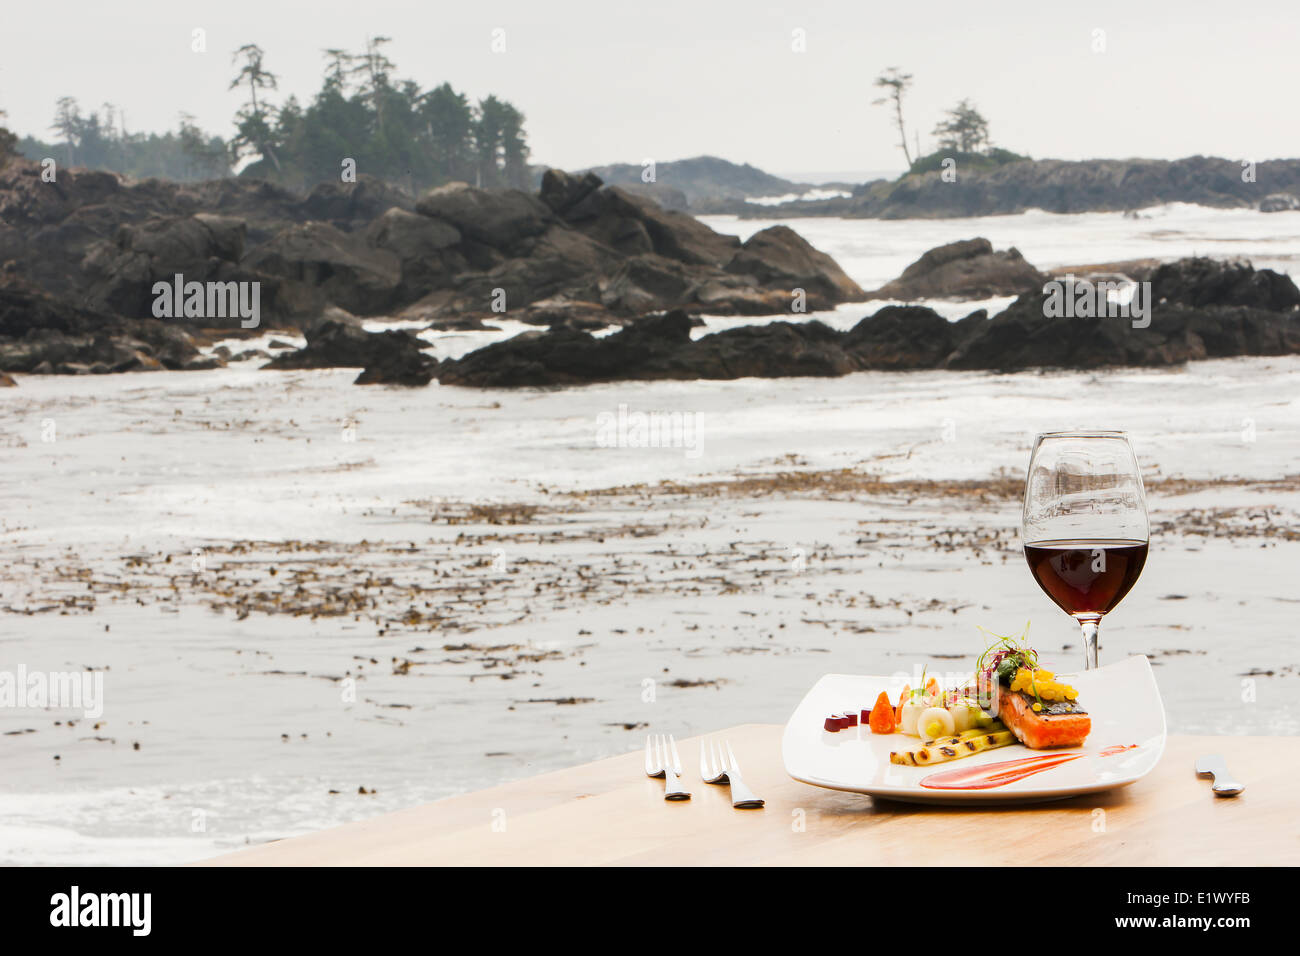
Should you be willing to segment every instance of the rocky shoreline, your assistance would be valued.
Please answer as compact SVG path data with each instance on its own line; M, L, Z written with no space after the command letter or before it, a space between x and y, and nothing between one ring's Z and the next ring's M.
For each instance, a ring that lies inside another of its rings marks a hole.
M58 183L43 183L34 165L19 163L0 175L0 374L102 374L128 371L213 369L257 352L203 351L213 338L244 334L239 316L177 320L152 318L151 288L176 276L205 283L259 283L264 330L287 327L306 333L306 347L267 355L266 369L359 368L358 384L500 387L569 385L623 380L835 376L863 370L1083 368L1172 365L1201 358L1300 353L1300 293L1289 277L1242 263L1192 259L1159 265L1133 263L1121 280L1150 285L1145 319L1076 317L1051 310L1048 276L1019 255L978 237L932 249L880 289L866 293L830 258L786 226L772 226L742 241L588 175L548 171L537 194L451 184L415 199L378 180L322 185L304 198L264 183L232 180L186 185L156 181L129 183L107 172L65 171ZM924 305L888 305L844 332L802 316L850 302L985 299L1005 295L1019 298L992 319L979 310L954 323ZM483 329L492 317L516 319L540 328L439 363L417 329ZM698 315L789 317L692 338ZM404 319L405 329L367 332L360 315Z
M833 261L783 225L762 231L745 242L715 232L694 218L602 182L592 174L580 178L552 169L536 195L516 190L485 190L454 182L415 199L397 187L363 176L353 184L322 183L305 198L263 182L235 178L189 185L150 179L136 184L104 171L64 170L56 182L45 182L34 163L15 162L0 172L0 371L69 373L196 367L192 336L211 328L238 329L247 316L208 312L161 324L156 318L156 282L257 287L260 327L311 329L326 318L381 316L428 322L430 327L475 327L484 318L507 315L532 324L601 328L674 307L720 315L768 315L801 307L811 311L865 299L865 293ZM394 380L377 370L375 381L405 381L414 368L407 363Z
M1062 214L1109 211L1127 212L1161 204L1179 202L1218 207L1255 208L1267 213L1300 210L1300 160L1288 159L1258 162L1248 172L1238 160L1196 156L1177 160L1020 160L989 168L964 168L959 161L954 169L956 179L945 178L943 170L909 174L894 180L877 180L859 185L851 196L761 205L734 199L704 200L689 207L696 214L731 214L746 218L776 219L815 216L888 219L919 218L956 218L1016 214L1035 209Z

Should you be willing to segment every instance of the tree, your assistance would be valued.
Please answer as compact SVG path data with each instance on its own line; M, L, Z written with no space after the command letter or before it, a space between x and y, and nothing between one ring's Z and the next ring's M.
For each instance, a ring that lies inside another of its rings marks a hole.
M425 132L430 148L435 181L447 181L472 178L472 136L475 124L474 111L465 94L457 93L447 82L422 96L419 111L425 122Z
M264 53L257 44L244 44L232 56L232 63L236 63L243 56L244 62L239 72L229 85L232 90L244 84L248 84L250 100L237 113L237 134L231 144L235 160L248 153L253 152L270 159L278 172L281 168L272 143L272 132L268 117L270 104L264 100L259 103L258 90L277 89L278 77L263 68Z
M18 137L5 126L0 124L0 170L8 164L9 159L17 154ZM0 108L0 122L7 116L6 111Z
M64 96L57 99L54 121L50 129L61 134L66 148L66 165L74 165L76 149L79 145L79 136L83 121L77 100L69 96Z
M478 103L478 116L474 128L474 142L476 158L476 184L485 188L500 187L503 183L503 138L507 119L505 103L490 95Z
M530 175L527 162L529 150L524 137L523 127L524 115L508 103L502 103L502 149L503 171L507 185L519 189L527 189L530 183Z
M938 124L933 131L939 138L940 148L967 153L979 152L988 149L991 145L988 128L988 123L968 99L964 99L945 113L946 119Z
M351 58L355 62L348 73L361 76L359 87L361 93L368 99L375 114L377 128L382 130L384 118L384 94L389 88L389 76L396 66L381 51L381 47L391 42L391 38L384 36L367 37L364 54Z
M894 121L900 137L900 144L910 169L913 162L906 140L902 103L904 95L911 85L913 78L911 74L902 73L897 67L891 67L878 76L874 82L874 86L889 90L886 95L873 101L873 106L892 103L895 115Z
M195 125L193 116L187 113L181 113L178 136L180 150L187 163L186 177L200 180L224 176L228 171L226 158L227 152L225 145L219 138L211 138Z

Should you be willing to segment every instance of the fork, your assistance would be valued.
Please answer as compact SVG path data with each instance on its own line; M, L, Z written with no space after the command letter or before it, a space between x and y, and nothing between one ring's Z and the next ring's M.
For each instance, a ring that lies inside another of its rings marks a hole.
M728 741L724 739L720 745L711 740L708 743L708 754L711 759L711 766L706 760L705 743L701 741L700 768L701 776L706 783L714 784L729 783L733 808L760 808L764 806L764 801L756 796L742 781L737 760Z
M690 792L681 787L678 778L682 772L680 761L673 736L669 734L666 739L661 735L647 735L646 746L645 771L648 777L664 777L665 783L664 800L688 800L692 797Z

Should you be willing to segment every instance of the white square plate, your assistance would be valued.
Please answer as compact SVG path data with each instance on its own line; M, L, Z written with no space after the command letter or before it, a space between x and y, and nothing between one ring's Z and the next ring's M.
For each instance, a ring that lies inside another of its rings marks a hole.
M1158 762L1165 747L1166 725L1162 702L1147 657L1138 655L1088 672L1060 676L1079 690L1079 702L1091 716L1092 730L1082 747L1050 752L1083 752L1086 756L1002 786L983 790L937 790L920 787L923 777L946 770L1003 762L1043 753L1016 744L925 768L890 764L889 752L919 746L919 739L899 734L879 735L862 725L832 733L824 730L825 717L835 712L869 710L882 690L895 702L907 682L906 678L829 674L822 677L801 702L787 724L783 739L783 759L788 774L796 780L816 786L917 803L990 803L1053 800L1125 786L1145 776ZM1099 751L1118 745L1137 745L1136 749L1104 757Z

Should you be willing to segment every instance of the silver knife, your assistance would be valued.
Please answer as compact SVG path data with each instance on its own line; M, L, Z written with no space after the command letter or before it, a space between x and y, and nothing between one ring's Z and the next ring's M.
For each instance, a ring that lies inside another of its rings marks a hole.
M1235 796L1243 791L1245 787L1233 777L1227 767L1224 758L1220 755L1215 754L1199 757L1195 763L1195 768L1198 776L1210 776L1214 778L1213 791L1216 796L1223 797Z

